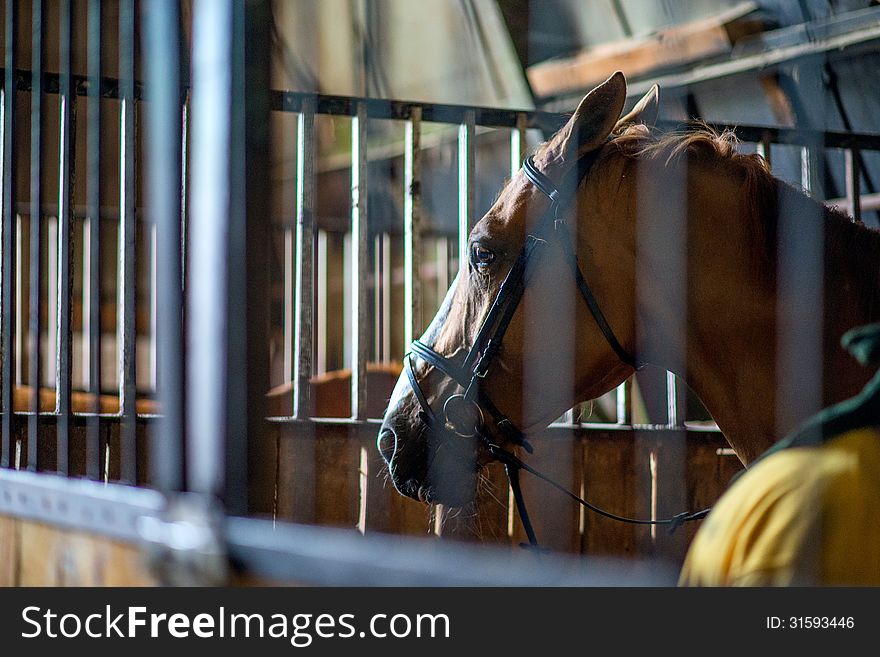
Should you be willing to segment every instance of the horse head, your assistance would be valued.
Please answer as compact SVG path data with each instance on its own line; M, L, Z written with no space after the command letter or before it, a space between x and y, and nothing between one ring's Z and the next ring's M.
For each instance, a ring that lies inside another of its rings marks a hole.
M469 261L464 263L431 324L409 357L410 374L402 374L393 392L377 442L398 492L419 500L460 506L472 500L480 468L493 459L492 444L510 449L522 431L544 426L579 401L594 398L616 387L633 372L632 362L622 358L634 336L634 239L620 219L627 206L617 195L624 166L610 155L609 137L622 126L654 121L657 107L657 88L653 88L628 115L621 117L626 95L625 77L619 71L586 95L566 124L535 152L532 161L538 177L559 188L578 173L579 163L590 160L590 171L576 180L566 205L554 208L552 199L522 169L509 180L490 209L475 226L468 238ZM579 267L609 330L605 331L582 297L575 272ZM509 312L496 308L502 288L519 285L520 289L504 291L503 300L516 296ZM515 275L526 249L531 254L520 278ZM564 251L566 240L577 259L575 267ZM485 369L475 362L490 350ZM485 324L493 324L487 345ZM550 233L542 232L552 213Z

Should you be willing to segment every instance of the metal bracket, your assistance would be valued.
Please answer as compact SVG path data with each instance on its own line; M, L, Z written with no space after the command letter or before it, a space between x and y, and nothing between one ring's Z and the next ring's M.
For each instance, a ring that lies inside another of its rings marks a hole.
M227 584L229 571L224 535L224 515L222 509L214 499L208 496L185 493L168 497L166 509L159 516L144 516L138 519L137 531L151 570L162 584L174 586L213 586Z

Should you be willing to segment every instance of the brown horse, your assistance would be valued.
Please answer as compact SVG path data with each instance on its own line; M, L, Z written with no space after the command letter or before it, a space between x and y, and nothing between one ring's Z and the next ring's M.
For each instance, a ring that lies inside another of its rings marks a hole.
M880 319L877 264L880 253L880 236L773 177L762 157L738 153L733 136L699 128L683 134L657 134L650 126L657 112L658 94L654 87L627 116L621 117L627 90L623 74L618 72L584 98L566 125L535 151L536 168L558 185L586 153L597 157L564 217L581 269L606 320L627 353L681 375L697 393L744 464L748 464L814 411L857 393L870 376L838 346L845 330ZM616 387L634 372L611 346L579 294L572 272L557 246L548 244L527 283L500 350L480 389L524 433L544 426L579 401L594 399ZM470 261L458 276L422 341L460 363L526 239L548 207L547 197L520 171L509 181L469 237ZM462 506L473 498L479 467L492 459L484 449L458 449L458 436L426 428L409 382L401 375L387 410L377 442L398 492L418 499ZM794 294L780 272L791 264L776 237L793 217L820 238L825 297ZM778 345L804 328L792 324L792 317L812 317L821 337L804 356L817 362L815 393L804 401L798 383L786 380L793 357ZM429 404L436 408L461 389L435 368L414 360L415 374ZM504 445L505 435L488 421L482 429L492 440Z

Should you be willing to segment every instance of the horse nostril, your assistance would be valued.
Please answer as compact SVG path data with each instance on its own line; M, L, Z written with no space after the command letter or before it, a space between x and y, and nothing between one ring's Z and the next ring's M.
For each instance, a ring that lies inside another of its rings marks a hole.
M389 464L394 454L396 439L393 430L388 427L382 427L377 440L377 447L384 460Z

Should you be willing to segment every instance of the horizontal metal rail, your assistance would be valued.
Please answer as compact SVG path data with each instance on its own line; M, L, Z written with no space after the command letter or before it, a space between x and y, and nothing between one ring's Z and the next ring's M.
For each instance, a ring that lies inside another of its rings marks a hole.
M448 104L342 96L275 90L271 94L271 108L276 111L301 113L306 101L314 100L314 114L354 117L360 104L364 104L368 118L405 121L411 119L414 108L421 109L421 122L434 123L463 124L469 119L469 112L473 112L474 124L479 127L521 129L523 119L526 128L557 129L569 118L570 114L537 110L508 109ZM768 126L721 123L706 123L716 130L732 130L741 141L794 145L811 145L820 144L826 148L880 150L880 134L837 131L828 131ZM101 98L119 99L119 80L111 77L102 77L100 91ZM43 73L43 92L53 94L60 93L60 75L53 73ZM32 91L32 77L29 71L17 69L17 90ZM72 76L75 93L82 96L88 95L89 84L86 76ZM657 126L667 130L686 130L693 125L686 123L660 121ZM134 96L137 100L149 100L142 83L136 82ZM181 87L181 102L189 90L185 87Z
M230 562L250 576L300 584L366 586L662 586L675 584L676 570L655 560L638 562L609 559L582 559L492 547L478 547L441 543L434 540L384 535L361 536L350 531L247 518L231 517L222 529ZM70 479L60 476L0 470L0 514L48 523L61 528L80 531L138 545L153 540L157 524L169 522L165 512L175 499L152 490ZM176 521L178 533L185 529Z

